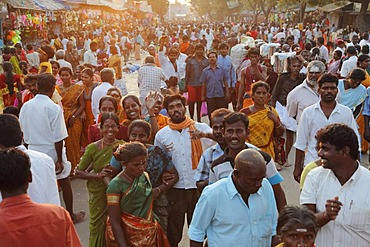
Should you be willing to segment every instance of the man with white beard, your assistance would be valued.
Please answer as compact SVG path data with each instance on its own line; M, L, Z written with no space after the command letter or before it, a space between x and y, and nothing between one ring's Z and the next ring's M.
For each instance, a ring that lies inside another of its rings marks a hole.
M289 117L294 117L299 125L300 117L304 109L318 102L320 98L318 92L318 84L317 82L319 77L324 73L325 69L325 65L320 61L315 60L309 63L307 67L307 76L303 83L299 85L290 92L287 97L287 109Z

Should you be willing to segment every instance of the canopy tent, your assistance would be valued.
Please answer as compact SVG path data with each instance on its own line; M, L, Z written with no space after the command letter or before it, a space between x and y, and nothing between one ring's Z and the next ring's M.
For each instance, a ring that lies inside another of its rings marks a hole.
M39 10L43 10L41 8L34 3L34 1L30 0L6 0L7 4L14 8L19 9Z
M352 4L352 5L355 3L348 1L339 1L337 2L328 4L318 8L320 11L327 12L334 12L341 11L343 7L344 8Z
M59 2L52 0L7 0L7 4L16 9L36 10L41 11L53 11L64 10L69 9L69 7Z

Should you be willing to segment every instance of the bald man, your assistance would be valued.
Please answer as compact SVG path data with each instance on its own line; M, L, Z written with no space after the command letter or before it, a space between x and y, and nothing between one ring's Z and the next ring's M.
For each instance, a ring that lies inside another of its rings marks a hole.
M205 236L207 236L209 246L246 246L250 247L259 246L271 246L272 238L276 235L277 216L277 209L273 191L269 182L264 178L266 174L266 167L264 158L258 151L251 149L247 149L242 151L237 155L233 172L226 178L206 187L203 192L196 206L188 233L191 247L202 247Z
M149 55L154 57L154 62L157 67L161 67L161 66L158 55L156 52L156 46L151 44L152 45L149 45L147 49L149 54Z

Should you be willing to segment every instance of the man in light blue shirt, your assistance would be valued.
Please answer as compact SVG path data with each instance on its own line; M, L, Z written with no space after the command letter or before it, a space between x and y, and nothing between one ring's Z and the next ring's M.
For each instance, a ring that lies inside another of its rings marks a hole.
M221 43L218 48L220 53L217 60L217 64L225 69L228 73L229 78L228 79L228 84L230 95L230 99L233 106L234 112L236 109L237 100L235 88L236 82L236 72L234 66L232 65L231 58L228 54L229 52L229 46L225 43Z
M277 218L278 216L273 190L269 182L265 179L266 169L265 161L262 155L256 150L248 149L239 153L235 160L235 167L233 173L230 174L227 179L223 179L205 188L196 206L188 234L190 239L190 247L202 247L205 236L207 236L209 247L246 246L251 247L258 246L271 246L272 240L276 233Z

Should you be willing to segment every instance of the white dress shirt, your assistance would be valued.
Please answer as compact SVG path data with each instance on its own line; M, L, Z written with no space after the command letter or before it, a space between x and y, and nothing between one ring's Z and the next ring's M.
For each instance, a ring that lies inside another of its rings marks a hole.
M158 57L162 68L167 78L171 78L169 77L174 76L178 78L178 81L179 83L182 78L185 78L185 69L186 65L185 61L187 59L180 55L179 57L176 61L177 69L177 73L173 65L167 56L166 56L164 51L160 51L158 54Z
M39 203L43 203L54 204L60 206L60 200L57 183L57 180L55 172L55 165L52 159L47 155L43 153L37 151L31 150L27 150L23 145L16 147L20 150L24 152L29 156L31 163L32 181L29 185L28 190L28 194L34 202Z
M338 179L331 170L320 167L314 169L309 172L306 178L300 198L300 204L315 204L318 213L326 210L325 207L326 200L331 199L338 196L343 205L336 219L331 221L327 224L319 229L315 242L316 247L340 246L345 247L353 246L354 247L366 247L370 246L370 190L368 189L370 185L370 171L363 167L359 164L358 168L349 180L342 186Z
M92 110L95 120L95 122L97 122L99 113L99 102L102 97L106 95L108 90L112 87L113 87L110 83L106 82L103 82L95 88L93 89L92 94L91 103L92 101Z
M64 119L62 108L51 100L47 95L37 94L33 99L25 103L21 109L19 118L21 127L24 134L24 142L28 144L29 149L41 152L51 157L54 163L57 162L58 158L55 147L55 143L59 142L67 138L68 134ZM57 179L62 179L68 177L71 169L71 165L66 156L65 147L63 147L62 158L64 169L61 173L57 175Z
M307 85L307 83L306 79L305 79L302 84L299 85L290 92L287 97L287 109L289 117L292 117L296 119L297 123L299 123L301 115L304 109L316 103L320 100L319 97L318 93L313 90L312 88Z
M329 57L328 50L325 46L326 45L321 45L321 47L319 47L320 53L320 58L322 58L326 61L326 65L329 61Z
M62 67L67 67L71 69L72 72L73 70L72 65L68 62L64 60L66 59L61 59L57 60L57 61L62 69Z
M337 103L335 107L329 117L328 119L323 112L320 106L320 101L313 105L306 108L303 112L301 116L300 121L298 125L296 140L294 147L302 151L306 151L304 166L311 162L316 160L320 157L318 157L316 148L317 142L315 138L316 132L320 129L330 124L335 123L340 123L345 124L352 128L355 132L359 139L359 133L357 129L357 125L352 112L349 108L341 104ZM361 142L359 142L360 146L361 148Z
M84 43L84 50L86 51L90 49L90 46L91 42L92 42L90 38L89 38L85 40Z
M181 132L176 130L172 130L169 126L166 126L156 133L154 145L158 146L167 152L172 157L172 161L179 175L179 181L172 187L177 188L188 189L192 189L196 188L196 182L194 178L196 170L192 168L192 160L191 141L190 137L189 128L183 129ZM207 133L212 133L212 129L208 125L204 123L199 123L195 122L195 128L200 131ZM201 139L203 150L205 150L214 144L212 140L205 138Z
M37 52L34 52L26 54L27 62L28 60L29 69L33 67L38 69L40 65L39 54Z
M345 61L343 62L342 67L340 73L341 77L346 78L351 71L355 68L357 67L357 56L353 55Z
M97 53L92 51L90 48L89 50L87 50L84 54L84 63L86 64L90 64L96 66L98 66L97 57Z
M31 164L32 181L29 185L27 192L33 202L39 203L43 203L52 204L60 206L60 200L57 185L57 181L55 173L55 165L52 159L47 155L43 153L31 150L27 150L22 144L16 148L25 153L29 156ZM0 194L0 202L2 201L1 192Z

